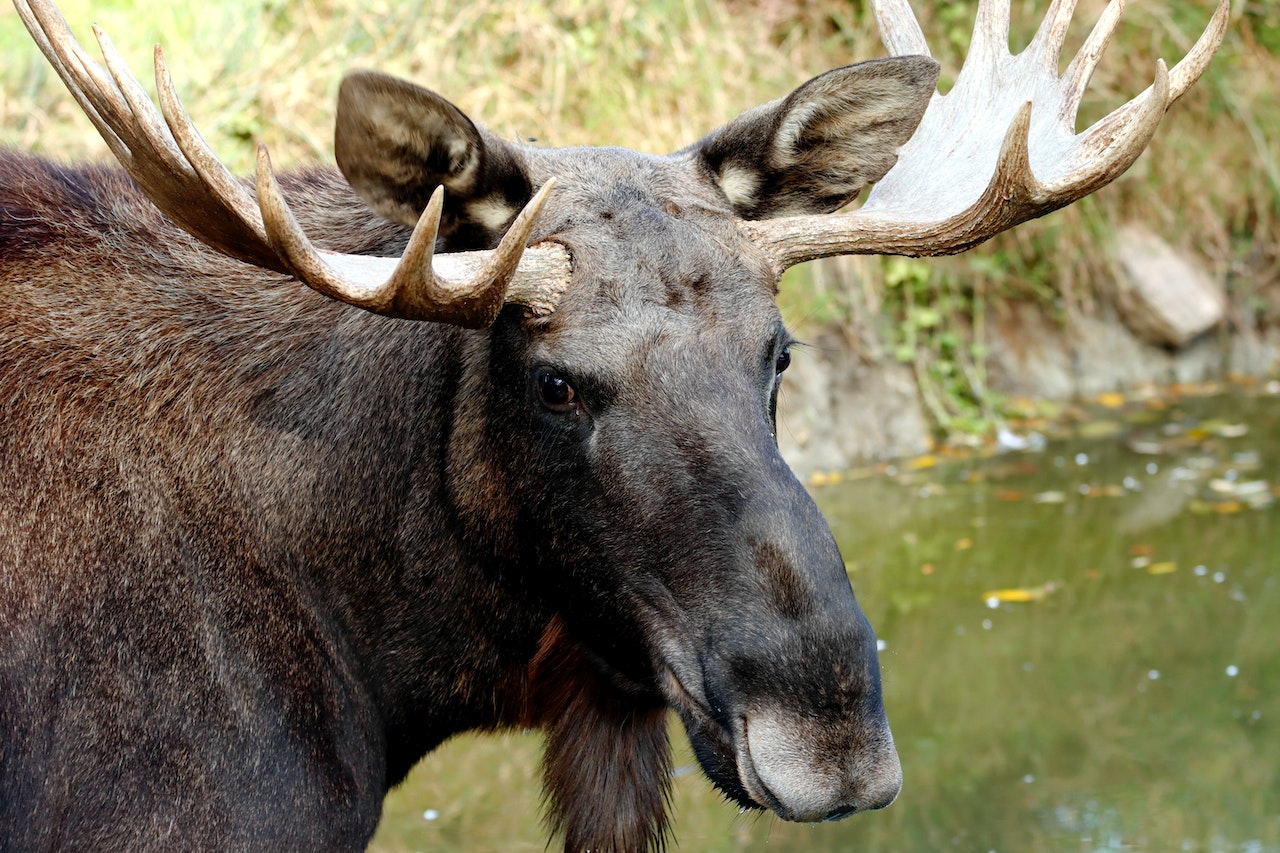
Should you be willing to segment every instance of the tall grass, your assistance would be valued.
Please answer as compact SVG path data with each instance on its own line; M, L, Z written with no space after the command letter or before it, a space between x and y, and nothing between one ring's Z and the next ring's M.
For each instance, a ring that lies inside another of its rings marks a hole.
M464 4L445 0L222 0L186 5L156 0L63 0L62 8L81 39L91 42L90 22L100 23L144 81L149 81L151 43L163 42L180 91L199 127L233 169L248 173L257 140L267 141L277 163L332 162L332 115L337 85L346 70L366 66L411 78L436 90L503 135L550 146L621 145L655 153L680 148L749 106L775 98L827 68L883 54L872 17L862 5L836 0L660 0L642 5L615 0L476 0ZM1119 223L1138 219L1203 260L1234 293L1232 323L1250 328L1276 323L1280 309L1280 89L1280 4L1275 0L1237 0L1227 41L1203 80L1172 109L1152 146L1125 176L1090 199L1014 230L961 257L920 263L907 279L957 299L946 315L959 321L943 331L972 343L969 315L986 309L979 301L1025 297L1066 315L1094 310L1097 282L1107 275L1107 243ZM0 8L0 142L64 158L107 157L106 149L36 50L8 4ZM904 299L890 286L895 267L875 260L856 264L857 277L800 268L785 292L784 308L800 326L832 320L861 323L869 358L888 357L911 337ZM1084 120L1094 120L1148 86L1157 56L1176 61L1191 46L1211 12L1211 0L1168 4L1135 0L1081 108ZM976 1L917 2L929 42L944 66L943 88L954 78L967 44ZM1012 45L1026 44L1044 11L1045 0L1013 0ZM1066 48L1077 48L1103 7L1103 0L1082 0Z

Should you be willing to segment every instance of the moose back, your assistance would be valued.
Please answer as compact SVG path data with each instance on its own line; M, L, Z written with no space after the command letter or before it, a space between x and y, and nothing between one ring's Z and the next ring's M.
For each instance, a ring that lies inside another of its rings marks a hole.
M435 93L368 71L344 80L336 118L337 171L318 168L276 177L262 148L256 184L231 178L191 128L157 54L161 116L102 37L105 70L85 54L48 0L16 0L23 21L124 167L65 166L13 151L0 152L0 676L0 846L4 849L362 849L374 832L384 795L426 753L458 731L519 726L545 729L544 782L550 826L569 851L657 849L667 834L668 708L679 714L705 773L732 803L807 822L884 807L898 794L902 776L882 704L874 633L857 606L831 532L776 450L774 409L792 343L773 298L785 267L826 253L956 251L1098 188L1133 162L1166 109L1196 78L1221 37L1225 4L1192 55L1141 95L1032 172L1026 156L1075 117L1038 113L988 81L1005 73L1077 104L1088 71L1056 83L1060 8L1044 26L1037 77L996 52L945 100L934 92L939 67L924 55L900 55L833 70L665 158L615 149L542 150L501 141ZM1008 133L977 141L986 174L947 174L948 196L920 197L901 188L927 181L947 110L984 111ZM927 54L905 4L882 4L892 54ZM881 183L861 213L827 217L875 181Z

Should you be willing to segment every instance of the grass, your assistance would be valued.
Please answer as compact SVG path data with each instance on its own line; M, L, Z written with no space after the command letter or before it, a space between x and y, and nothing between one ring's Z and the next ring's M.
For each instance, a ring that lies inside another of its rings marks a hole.
M163 41L179 90L203 133L235 171L249 172L256 141L268 141L276 163L332 162L332 111L340 76L351 67L372 67L412 79L443 93L474 117L506 136L553 146L599 144L663 153L686 145L742 110L779 96L827 68L882 54L871 15L862 6L827 0L697 0L532 2L392 0L221 0L187 7L153 0L63 0L62 9L81 39L91 42L90 21L104 26L140 77L148 80L151 44ZM1106 248L1119 223L1137 219L1199 257L1237 297L1232 322L1253 329L1275 323L1280 300L1267 296L1280 280L1280 95L1273 83L1280 75L1280 4L1273 0L1237 0L1227 41L1203 80L1171 111L1152 146L1126 175L1091 199L1010 232L959 258L911 262L913 288L893 287L901 261L872 259L809 265L793 272L782 297L785 313L800 327L843 321L859 330L867 357L915 360L925 394L936 393L935 417L944 429L982 429L1001 404L983 388L977 319L1002 300L1030 299L1068 319L1095 310L1107 271ZM7 6L0 10L0 48L7 60L0 70L0 142L64 158L106 158L104 147ZM1162 5L1135 1L1092 83L1081 117L1093 121L1147 86L1157 57L1177 60L1191 46L1211 12L1210 0ZM918 5L933 53L944 64L944 90L960 66L977 0ZM1044 12L1044 0L1013 0L1012 44L1025 44ZM1078 47L1102 8L1102 0L1082 0L1066 49ZM949 295L936 322L920 328L920 303L929 293Z

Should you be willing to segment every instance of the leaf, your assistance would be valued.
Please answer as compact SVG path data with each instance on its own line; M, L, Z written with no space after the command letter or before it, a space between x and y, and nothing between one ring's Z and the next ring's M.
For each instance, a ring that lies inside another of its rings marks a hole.
M1036 587L996 589L983 593L982 600L989 605L993 602L1018 603L1034 602L1043 600L1056 589L1056 585L1050 582Z
M1154 575L1160 575L1174 573L1177 569L1176 563L1172 562L1158 562L1152 564L1147 567L1147 573Z
M1096 399L1097 403L1105 408L1116 409L1124 406L1126 399L1124 395L1117 392L1107 392L1098 395Z
M922 470L935 467L938 463L937 457L931 454L927 454L915 458L908 461L904 464L904 468L911 471Z

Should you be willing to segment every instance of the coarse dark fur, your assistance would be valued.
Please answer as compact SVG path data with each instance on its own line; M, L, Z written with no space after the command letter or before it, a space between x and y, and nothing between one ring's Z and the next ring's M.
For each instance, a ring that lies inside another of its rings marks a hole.
M549 824L570 851L640 851L663 846L669 769L666 709L677 709L709 778L736 803L808 821L884 805L897 792L897 765L881 705L875 644L823 519L777 453L772 412L789 339L774 304L775 272L739 229L738 218L833 209L888 169L931 94L937 66L919 57L838 69L669 158L609 149L538 150L501 143L438 97L376 75L354 75L338 120L340 173L319 169L286 176L283 190L318 246L350 253L398 254L427 192L442 182L450 194L441 249L491 246L535 187L559 178L534 238L560 241L573 256L574 282L558 311L539 319L509 305L491 328L479 331L379 317L327 299L293 280L220 256L168 222L120 171L0 151L0 749L0 850L361 850L376 829L383 797L424 754L458 731L532 725L548 732L544 770ZM574 389L568 404L546 391L559 381ZM377 127L405 132L380 148Z

